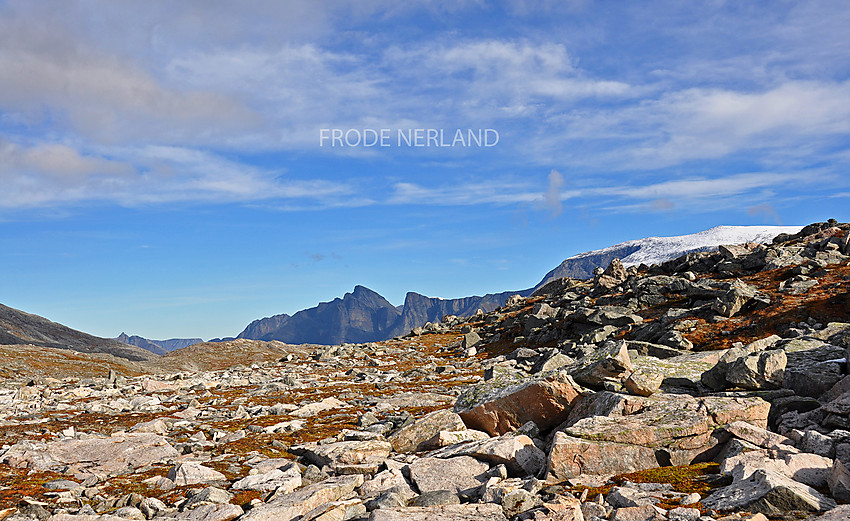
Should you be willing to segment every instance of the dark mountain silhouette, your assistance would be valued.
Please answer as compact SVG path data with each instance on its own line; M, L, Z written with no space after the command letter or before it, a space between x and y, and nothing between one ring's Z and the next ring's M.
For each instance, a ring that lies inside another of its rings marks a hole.
M315 307L300 311L289 317L279 315L254 322L237 337L264 340L276 340L292 344L311 343L330 345L349 342L365 342L374 341L386 332L391 331L401 314L399 310L379 294L367 288L357 285L352 292L328 302L321 303ZM266 332L255 337L256 332Z
M315 307L300 311L291 316L283 314L257 320L248 325L237 338L261 340L276 340L292 344L307 343L323 344L354 343L384 340L408 333L411 329L429 322L439 322L444 315L454 315L465 316L473 314L479 309L490 311L503 304L509 295L518 294L529 295L531 290L507 292L455 299L445 299L429 297L413 292L408 293L403 306L395 307L382 296L370 289L357 285L353 292L329 302L321 303Z

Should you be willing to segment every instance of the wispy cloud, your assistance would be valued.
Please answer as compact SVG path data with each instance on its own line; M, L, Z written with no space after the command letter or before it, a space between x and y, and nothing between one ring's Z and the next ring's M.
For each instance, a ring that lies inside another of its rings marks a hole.
M273 199L295 199L319 202L327 198L337 198L351 192L351 188L343 183L320 180L291 180L281 173L242 165L208 152L176 147L152 146L137 148L109 148L115 157L81 153L68 146L48 143L27 147L0 140L0 176L4 188L0 193L0 207L21 208L90 201L112 202L127 205L188 201L234 202Z
M396 183L393 188L393 192L386 201L387 204L428 205L449 206L464 206L488 204L534 203L540 201L542 193L533 191L527 184L513 181L497 181L489 180L482 182L471 182L439 187L427 187L412 183Z

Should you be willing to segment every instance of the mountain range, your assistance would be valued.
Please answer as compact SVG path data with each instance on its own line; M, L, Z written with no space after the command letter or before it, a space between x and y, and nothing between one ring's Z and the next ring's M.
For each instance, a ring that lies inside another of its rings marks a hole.
M344 343L358 343L384 340L407 333L415 327L440 320L445 315L469 316L479 309L488 312L503 305L510 295L528 296L551 281L561 278L587 279L592 277L594 268L608 266L615 257L621 259L625 265L652 264L675 258L686 253L716 249L719 245L752 242L768 242L781 233L795 233L803 227L797 226L718 226L698 233L671 237L652 237L620 243L613 246L572 256L544 276L533 288L454 299L433 298L412 292L407 293L404 304L399 307L394 306L378 293L363 286L356 286L353 292L291 315L282 314L253 321L236 338L271 341L276 340L293 344L310 343L330 345Z
M802 227L758 226L720 226L695 234L673 237L653 237L625 242L606 248L572 256L548 273L533 288L452 299L429 297L413 292L407 293L404 304L396 307L375 291L359 285L343 296L291 315L281 314L253 321L236 338L267 341L276 340L290 344L314 344L329 345L378 341L402 335L429 322L439 322L444 315L470 316L480 309L486 313L503 305L510 295L528 296L551 281L562 278L587 279L592 277L594 268L607 266L615 258L620 258L625 265L652 264L675 258L689 252L715 249L722 244L738 244L748 242L768 242L781 233L795 234ZM30 345L66 349L87 353L104 353L135 361L147 360L202 341L198 338L155 340L123 334L114 339L95 337L35 315L0 305L0 345Z
M136 335L130 336L123 332L114 339L122 343L136 346L159 355L163 355L170 351L187 347L194 344L203 342L202 338L177 338L165 340L150 340Z

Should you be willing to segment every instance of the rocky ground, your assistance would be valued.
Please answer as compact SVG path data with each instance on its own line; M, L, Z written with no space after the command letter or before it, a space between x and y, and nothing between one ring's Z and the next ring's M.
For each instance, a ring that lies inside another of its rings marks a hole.
M399 339L363 345L299 346L242 340L193 346L150 361L128 361L103 355L21 346L0 346L4 360L0 396L0 519L105 520L140 519L232 520L480 520L517 519L583 521L817 519L828 521L850 518L850 380L846 352L850 345L850 225L831 222L814 224L793 236L779 236L772 245L729 245L718 252L691 254L658 266L623 267L617 260L589 281L560 279L491 313L467 318L447 317Z

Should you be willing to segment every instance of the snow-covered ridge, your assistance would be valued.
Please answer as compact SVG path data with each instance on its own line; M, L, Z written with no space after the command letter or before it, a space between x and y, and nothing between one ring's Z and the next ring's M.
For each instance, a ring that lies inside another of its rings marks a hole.
M651 237L623 242L601 249L581 253L568 258L557 267L548 273L534 289L539 288L553 280L565 277L584 279L591 278L596 267L606 267L615 258L620 258L625 265L656 264L675 258L690 252L716 250L718 246L725 244L739 244L748 242L771 243L774 237L782 233L794 234L801 230L803 226L717 226L710 229L693 234L669 237Z
M669 237L651 237L620 243L603 249L582 253L566 259L573 260L607 253L615 250L630 249L637 246L637 250L621 259L624 265L655 264L674 258L684 253L693 251L714 249L723 244L737 244L749 242L770 243L774 237L782 233L794 234L801 230L803 226L718 226L693 234Z

